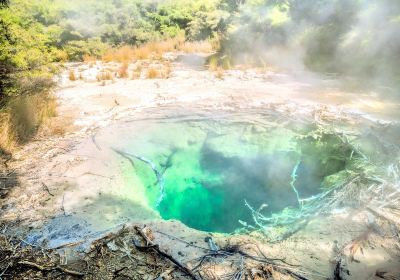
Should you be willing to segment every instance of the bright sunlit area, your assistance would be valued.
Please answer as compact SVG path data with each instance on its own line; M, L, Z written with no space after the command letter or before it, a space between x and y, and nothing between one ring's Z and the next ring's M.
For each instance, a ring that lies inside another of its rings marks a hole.
M400 2L396 0L15 0L0 0L0 279L227 280L400 280Z

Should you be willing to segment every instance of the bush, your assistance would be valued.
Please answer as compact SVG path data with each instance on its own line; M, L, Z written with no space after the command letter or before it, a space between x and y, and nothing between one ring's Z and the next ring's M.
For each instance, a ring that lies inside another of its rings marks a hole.
M10 100L6 107L0 110L0 149L8 151L12 150L17 145L25 142L35 135L41 125L56 115L56 106L57 108L56 100L52 97L51 93L46 91L39 94L27 95L19 96Z
M110 71L106 70L101 72L97 75L97 79L99 82L102 81L110 80L114 80L113 74Z
M125 63L121 65L118 71L118 77L121 78L127 78L129 77L128 70L128 66L130 66L126 63Z
M146 78L149 79L156 79L161 77L161 74L159 70L153 67L150 67L147 71Z
M76 61L82 61L86 58L91 57L96 58L100 58L106 51L110 47L104 43L98 38L93 38L86 40L72 41L68 42L64 47L64 51L67 53L69 60Z
M76 75L74 70L70 70L69 73L69 75L68 76L70 81L76 81L77 80Z

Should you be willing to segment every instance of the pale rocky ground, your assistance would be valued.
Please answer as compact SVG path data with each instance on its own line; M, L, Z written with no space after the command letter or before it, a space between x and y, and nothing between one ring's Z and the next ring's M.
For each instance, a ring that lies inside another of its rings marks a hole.
M85 64L71 64L66 66L82 74L83 80L68 81L68 70L59 78L59 86L55 93L59 103L58 115L53 121L49 130L66 130L58 135L49 136L46 132L17 152L13 161L8 164L16 171L19 183L2 203L1 220L8 223L14 231L13 222L23 231L32 230L29 242L48 240L48 245L53 248L69 242L97 238L108 231L117 230L125 223L147 223L152 229L157 243L183 262L195 258L199 251L156 231L162 232L205 247L204 238L209 234L193 230L176 221L161 221L157 212L142 205L144 194L133 193L119 173L119 162L123 161L110 148L116 143L129 141L126 131L133 135L140 132L148 126L148 121L182 118L215 116L245 112L246 119L253 121L263 121L250 113L271 110L293 119L309 118L326 123L341 121L352 127L368 122L388 124L399 119L400 103L382 100L377 94L369 93L348 92L335 80L321 78L314 74L293 72L283 74L269 70L234 70L226 71L222 80L201 67L201 59L196 56L187 56L172 64L172 73L169 79L116 79L103 83L96 80L97 70L103 67L118 68L115 64L102 65L99 61L91 67ZM392 212L373 217L375 224L379 225L381 231L371 231L371 212L364 209L342 209L324 217L317 216L304 228L286 240L272 244L265 242L258 234L226 236L217 233L214 238L221 248L229 242L243 244L247 252L256 252L253 243L257 243L265 255L272 258L284 258L289 264L300 265L296 269L311 279L333 279L333 271L338 258L351 255L350 242L366 235L360 242L363 249L355 252L355 262L343 257L348 273L342 273L341 279L382 279L375 275L378 269L400 274L399 213ZM216 263L216 274L224 267ZM394 223L389 225L387 217Z

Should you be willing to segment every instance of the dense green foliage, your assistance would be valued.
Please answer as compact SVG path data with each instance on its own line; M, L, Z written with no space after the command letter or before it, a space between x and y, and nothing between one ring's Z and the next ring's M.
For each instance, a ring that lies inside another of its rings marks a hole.
M57 54L60 52L52 45L51 38L47 33L44 26L32 20L30 16L26 14L22 11L11 7L10 9L0 9L0 76L1 80L0 85L0 101L3 101L5 96L29 93L33 93L33 91L41 91L43 87L47 87L52 83L49 79L54 69L51 69L51 62L57 60Z
M224 22L230 14L220 8L220 0L143 1L137 0L115 0L111 1L101 0L74 1L60 0L14 0L9 2L9 7L0 11L0 100L4 100L5 96L14 95L21 92L21 77L28 78L50 73L48 67L53 62L68 60L79 60L85 55L99 56L109 47L124 45L138 45L145 42L159 40L179 36L184 36L189 40L203 40L214 36L225 27Z
M2 78L0 84L1 96L19 91L14 78L25 77L43 72L43 67L55 61L82 59L85 54L99 56L109 47L124 45L139 45L145 42L160 40L177 36L184 36L188 40L202 40L214 37L222 40L220 52L234 62L277 63L287 66L300 65L319 72L342 74L371 79L380 83L398 84L400 75L399 64L397 57L400 50L400 3L395 0L205 0L166 0L162 1L118 0L109 1L103 0L72 1L62 0L14 0L9 3L9 9L1 9L0 13L0 74Z

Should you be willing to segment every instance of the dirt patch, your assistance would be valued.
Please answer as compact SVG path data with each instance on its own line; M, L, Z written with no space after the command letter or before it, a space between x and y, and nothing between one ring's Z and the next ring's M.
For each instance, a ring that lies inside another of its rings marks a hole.
M398 274L399 254L399 224L393 224L391 220L378 212L360 210L337 214L327 218L318 218L308 225L304 230L281 242L273 244L260 240L256 233L249 235L218 235L189 230L180 223L172 222L126 225L120 229L102 236L89 244L84 241L61 244L53 249L35 246L22 239L0 236L2 259L0 263L1 279L23 279L30 278L53 279L58 277L72 279L253 279L396 279Z

